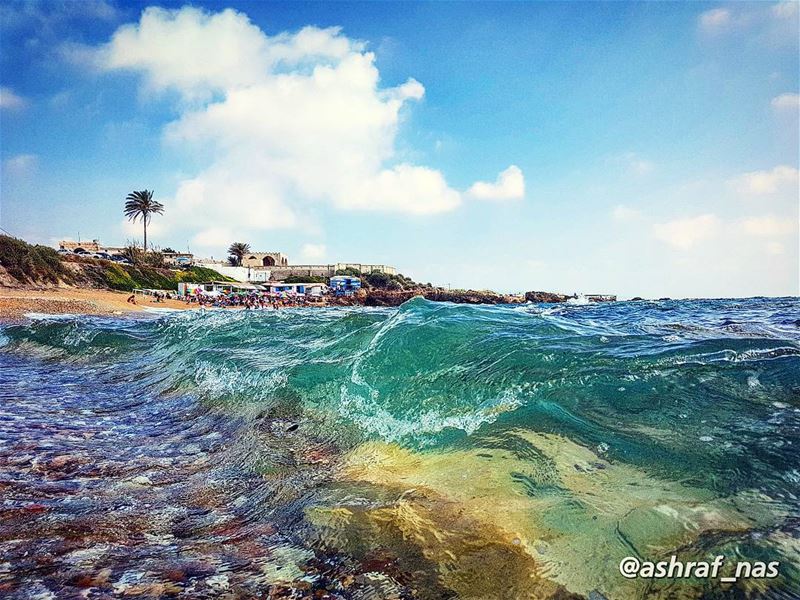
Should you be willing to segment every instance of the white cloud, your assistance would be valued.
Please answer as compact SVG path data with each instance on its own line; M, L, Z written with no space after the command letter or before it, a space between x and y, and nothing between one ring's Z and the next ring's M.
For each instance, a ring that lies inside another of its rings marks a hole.
M38 163L38 157L34 154L18 154L20 155L13 156L3 161L3 170L7 173L14 176L22 177L30 175L36 170Z
M311 264L316 263L325 259L327 250L325 244L319 244L307 243L302 246L300 254L301 259L305 262L306 261Z
M394 146L404 105L424 97L424 86L413 79L395 87L382 87L374 56L362 42L349 39L336 28L306 27L297 32L267 36L242 13L229 9L214 14L186 6L179 10L147 8L138 23L120 27L105 46L73 52L102 71L124 70L139 73L148 94L170 91L178 96L178 118L164 129L165 142L211 161L195 176L180 183L174 199L167 199L165 219L172 227L201 228L213 221L215 229L201 232L196 243L221 240L220 231L257 232L265 229L296 227L301 221L299 216L321 202L339 209L382 211L422 215L446 212L461 205L461 193L451 188L442 173L430 167L400 161ZM522 176L511 171L502 193L517 195Z
M477 182L472 185L467 192L470 197L483 200L518 200L524 198L525 188L524 176L520 168L515 165L512 165L500 173L494 183L488 182Z
M694 217L680 219L653 225L653 232L656 238L672 246L682 250L687 250L699 242L713 238L720 231L720 220L714 214L704 214Z
M779 2L771 7L771 11L774 17L778 19L794 20L796 22L798 11L798 2L795 0L786 0L788 1Z
M230 229L223 227L212 227L203 230L194 235L191 241L192 245L199 246L203 248L208 248L221 247L223 252L226 252L229 245L239 239L243 239L241 235L237 236L238 231L235 233Z
M791 234L797 231L798 225L796 221L790 218L778 218L772 215L766 215L762 216L744 218L740 223L741 228L746 234L756 236L767 236L767 237Z
M768 46L795 46L797 37L797 18L798 4L795 0L770 4L765 2L757 3L732 3L723 8L719 7L702 12L698 17L698 29L709 38L729 36L728 39L736 39L740 44L744 33L756 41Z
M16 93L9 87L0 87L0 109L21 109L27 107L27 101Z
M706 11L700 14L699 19L700 28L708 32L716 32L731 26L733 20L731 13L728 9L720 8L714 8Z
M142 73L149 89L153 91L175 89L188 98L207 98L213 93L219 93L261 82L274 64L276 49L285 47L278 38L271 40L242 14L230 8L218 13L207 13L202 10L188 7L178 10L149 7L144 10L139 23L124 25L115 32L110 42L94 54L98 67L105 70L124 69Z
M779 165L770 170L755 171L746 173L731 180L731 182L738 190L748 194L757 195L770 195L786 189L797 190L798 182L798 169L787 165Z
M612 212L612 217L615 221L622 222L630 222L638 220L642 218L642 213L638 210L625 205L620 204L615 207Z
M800 107L800 95L793 93L784 93L772 99L771 104L772 107L777 110L790 110L796 113Z

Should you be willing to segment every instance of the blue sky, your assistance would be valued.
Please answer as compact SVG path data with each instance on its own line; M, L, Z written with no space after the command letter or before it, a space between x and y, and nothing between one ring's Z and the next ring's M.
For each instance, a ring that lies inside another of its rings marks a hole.
M622 296L738 296L798 294L798 3L193 3L87 2L11 2L0 7L0 227L30 241L53 244L63 237L99 238L110 245L141 238L140 228L125 223L121 210L127 192L149 187L166 206L165 217L155 217L149 236L152 243L220 258L231 241L247 241L256 250L281 250L294 262L355 261L392 264L415 279L459 287L618 293Z

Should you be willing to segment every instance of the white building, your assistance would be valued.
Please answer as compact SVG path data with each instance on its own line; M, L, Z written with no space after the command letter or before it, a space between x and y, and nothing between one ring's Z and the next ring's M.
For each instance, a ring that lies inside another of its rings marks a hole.
M322 283L311 282L299 283L288 283L274 282L266 286L271 293L284 293L314 296L322 296L327 292L328 286Z
M216 296L222 294L227 294L235 292L241 292L245 293L262 291L265 289L261 286L246 283L228 282L211 281L200 283L190 283L182 282L178 284L178 295L183 296L198 294L198 290L204 294Z

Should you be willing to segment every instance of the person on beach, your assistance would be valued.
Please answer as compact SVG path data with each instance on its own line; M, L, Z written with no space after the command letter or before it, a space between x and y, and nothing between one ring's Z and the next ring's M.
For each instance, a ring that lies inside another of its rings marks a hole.
M134 304L136 304L135 295L136 294L131 294L127 299L127 303Z

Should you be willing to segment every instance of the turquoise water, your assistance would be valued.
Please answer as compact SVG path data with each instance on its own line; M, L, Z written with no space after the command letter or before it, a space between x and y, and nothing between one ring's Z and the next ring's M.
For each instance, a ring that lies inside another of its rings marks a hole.
M797 299L670 301L571 306L462 306L415 299L396 309L350 308L188 312L133 318L72 317L38 318L0 330L0 589L11 598L123 595L205 597L325 592L332 598L768 597L796 599L800 583L800 305ZM621 557L657 560L674 555L691 561L723 554L730 565L739 560L780 561L779 577L768 580L626 580L616 568Z

